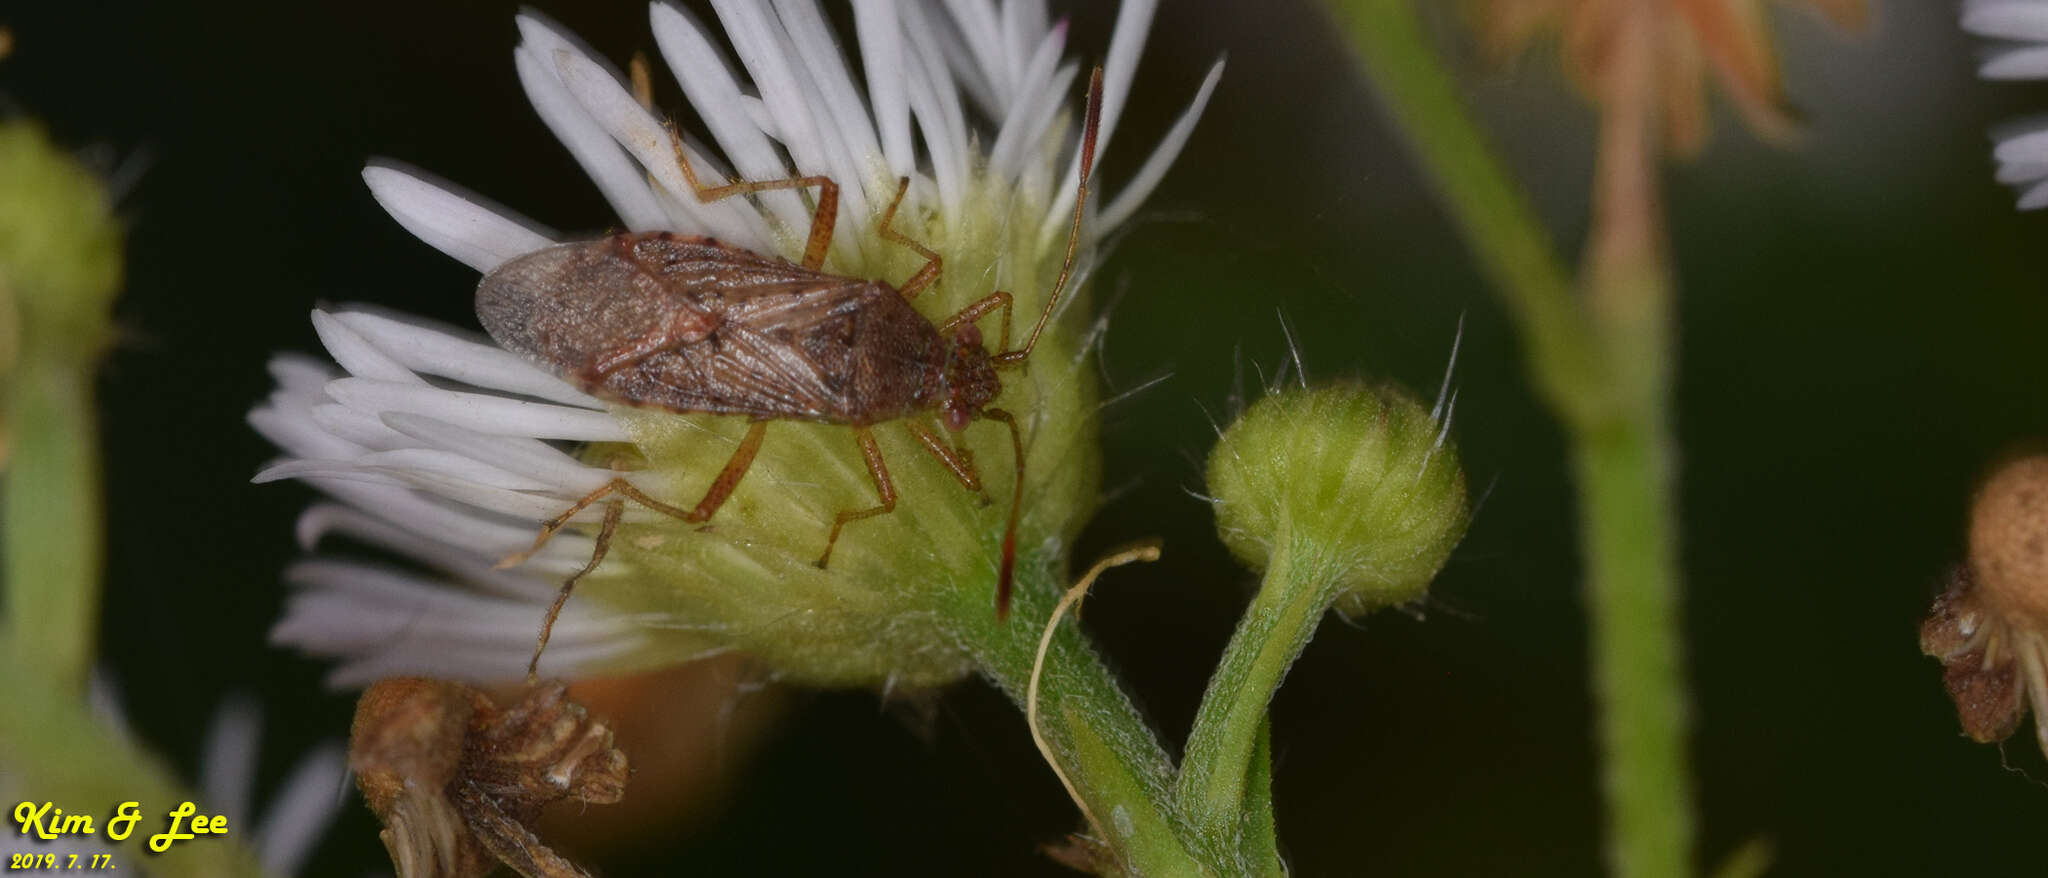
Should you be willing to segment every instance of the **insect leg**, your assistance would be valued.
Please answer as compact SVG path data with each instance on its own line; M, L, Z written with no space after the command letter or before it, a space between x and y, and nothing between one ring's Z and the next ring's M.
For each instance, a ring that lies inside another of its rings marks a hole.
M537 665L551 637L552 628L579 580L597 568L608 552L609 546L623 514L624 499L614 498L608 503L605 516L596 539L596 546L590 559L582 568L565 580L548 611L540 631L535 650L529 662L528 675L529 683L537 680Z
M1009 429L1015 453L1016 480L1013 486L1012 506L1005 530L997 590L997 619L1006 618L1012 587L1015 556L1016 534L1021 511L1021 501L1025 483L1025 456L1018 427L1013 416L1009 412L994 408L986 408L981 413L981 417L1003 423Z
M966 448L950 446L939 434L930 427L913 420L906 420L905 424L915 438L955 476L967 490L979 494L984 505L991 502L972 461L972 456Z
M1103 94L1103 69L1097 66L1092 75L1089 89L1083 138L1080 151L1078 181L1073 219L1062 267L1045 307L1025 344L1020 349L1002 351L993 358L997 366L1016 365L1029 356L1061 297L1071 276L1087 200L1090 192L1089 180L1092 173L1098 135Z
M696 508L682 517L684 521L692 523L706 522L726 501L750 467L759 449L765 434L766 420L756 420L750 426L748 431L727 463L715 479Z
M828 536L828 542L824 552L816 563L821 568L826 567L839 534L844 525L849 522L892 512L896 504L896 492L883 460L881 453L870 429L865 427L855 427L854 431L864 458L881 500L879 505L865 509L840 511L837 515Z
M940 255L924 245L894 230L892 224L910 183L909 177L900 177L898 191L883 216L878 232L882 238L908 247L927 259L927 264L897 289L906 299L913 298L939 276L942 262Z
M671 119L667 129L681 171L697 199L707 203L738 195L781 189L799 189L812 186L819 186L819 195L802 262L805 268L816 271L821 269L835 229L839 194L838 185L828 177L817 175L770 181L738 181L719 186L705 186L700 182L687 156L679 130Z
M622 478L613 478L604 485L586 495L561 514L543 523L534 542L529 548L506 557L495 564L496 569L505 569L524 563L536 553L578 513L615 493L656 511L677 518L687 520L689 513L679 508L655 500Z
M996 291L970 304L938 325L941 336L950 336L960 325L974 323L991 310L1000 308L1002 312L1000 346L995 349L1002 352L1008 348L1013 307L1012 295L1003 291Z

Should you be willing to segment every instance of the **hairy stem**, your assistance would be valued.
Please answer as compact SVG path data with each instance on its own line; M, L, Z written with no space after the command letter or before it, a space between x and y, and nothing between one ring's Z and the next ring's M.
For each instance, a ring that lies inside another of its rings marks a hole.
M260 878L262 871L243 841L231 836L176 843L159 855L146 848L151 835L167 830L167 814L184 802L194 801L205 814L207 805L179 786L165 767L89 715L77 694L30 681L8 687L9 707L0 711L0 754L6 754L5 772L17 781L20 799L52 803L66 813L92 816L96 831L103 835L110 827L106 821L121 803L135 802L142 818L124 840L103 839L109 851L116 851L129 863L147 860L150 874L176 878ZM0 674L19 681L24 670L10 662L0 666ZM25 854L37 846L31 842L20 849Z
M9 382L6 429L12 432L12 455L5 482L4 511L0 511L0 550L5 556L6 607L12 663L21 680L71 693L81 692L95 651L102 550L101 509L89 365L44 355L32 342Z
M1521 329L1531 377L1556 408L1570 413L1599 407L1599 364L1568 273L1522 192L1492 153L1476 122L1467 114L1457 86L1437 56L1409 0L1327 0L1390 115L1398 121L1417 159Z
M1259 589L1241 620L1207 689L1193 725L1177 785L1176 804L1185 818L1206 835L1235 837L1245 803L1253 758L1265 724L1268 705L1289 669L1312 638L1333 597L1328 576L1314 576L1313 565L1297 564L1297 558L1307 547L1288 547L1275 552ZM1286 546L1285 532L1275 543Z
M1169 804L1173 762L1077 626L1070 621L1062 623L1051 641L1038 691L1041 732L1089 812L1102 822L1103 842L1133 874L1151 876L1218 874L1216 865L1202 861ZM1007 622L995 617L987 594L966 588L957 592L948 613L965 627L961 635L986 675L1022 707L1043 628L1061 588L1042 564L1018 564L1018 586Z
M1669 423L1672 294L1662 244L1655 174L1653 77L1653 21L1643 3L1633 6L1617 40L1621 64L1634 67L1608 79L1613 93L1604 93L1600 164L1584 304L1579 301L1525 200L1492 154L1422 26L1412 0L1329 0L1389 113L1400 127L1459 227L1489 273L1522 332L1533 378L1571 435L1580 493L1594 685L1600 708L1611 869L1620 876L1684 876L1692 873L1691 795L1685 753L1675 489L1670 467L1676 449Z
M1610 417L1573 425L1592 626L1595 691L1603 708L1598 727L1606 754L1604 785L1610 820L1609 869L1621 876L1686 876L1694 873L1691 784L1687 763L1677 549L1677 505L1669 406L1673 338L1672 293L1664 235L1658 168L1658 12L1645 3L1628 6L1615 34L1611 73L1601 82L1601 120L1594 186L1594 213L1585 266L1587 309L1603 345L1614 406Z

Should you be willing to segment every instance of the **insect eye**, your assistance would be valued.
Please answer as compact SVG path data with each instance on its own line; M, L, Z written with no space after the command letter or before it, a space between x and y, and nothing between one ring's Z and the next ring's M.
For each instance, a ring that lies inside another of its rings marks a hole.
M961 432L969 425L972 416L970 411L963 407L954 407L948 406L945 411L945 424L948 429L954 432Z
M956 335L957 342L962 346L979 347L984 343L979 328L970 324L961 328Z

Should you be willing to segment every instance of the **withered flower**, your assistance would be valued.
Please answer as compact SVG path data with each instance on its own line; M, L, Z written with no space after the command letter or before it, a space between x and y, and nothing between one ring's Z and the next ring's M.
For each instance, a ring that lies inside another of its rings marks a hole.
M461 684L425 678L393 678L373 684L360 699L352 728L349 765L368 804L385 826L381 835L401 878L478 878L502 863L527 878L566 878L588 874L547 847L530 829L545 805L564 799L604 805L620 800L628 773L626 756L614 746L611 728L568 699L561 683L539 685L510 706L502 709L480 690Z
M1706 84L1710 74L1753 130L1766 139L1783 139L1797 131L1796 119L1782 95L1779 69L1763 0L1476 0L1480 14L1478 28L1482 45L1498 57L1510 57L1547 32L1557 32L1566 71L1593 96L1609 93L1604 78L1632 74L1609 61L1631 15L1652 15L1656 22L1644 32L1655 34L1656 75L1667 151L1682 156L1696 154L1708 140ZM1869 18L1866 0L1780 0L1810 7L1840 27L1857 29Z
M1944 662L1944 682L1955 703L1966 734L1981 742L1999 742L2015 732L2031 704L2042 752L2048 755L2048 725L2042 718L2048 707L2048 453L2034 453L2005 462L1980 488L1972 507L1968 561L1956 571L1946 592L1938 598L1920 633L1923 651Z

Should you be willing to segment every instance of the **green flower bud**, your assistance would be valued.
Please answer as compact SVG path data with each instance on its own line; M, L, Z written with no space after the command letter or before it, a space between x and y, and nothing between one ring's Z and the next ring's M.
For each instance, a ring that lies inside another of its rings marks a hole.
M1239 559L1259 572L1282 562L1306 567L1296 573L1327 584L1337 609L1349 617L1419 598L1467 529L1468 505L1463 476L1443 422L1408 394L1393 388L1343 383L1320 388L1276 393L1255 403L1225 431L1209 460L1208 481L1221 538Z
M0 367L17 362L24 344L46 348L68 360L95 355L110 335L107 312L120 281L122 230L100 183L88 170L52 145L38 126L24 121L0 126L0 214Z

